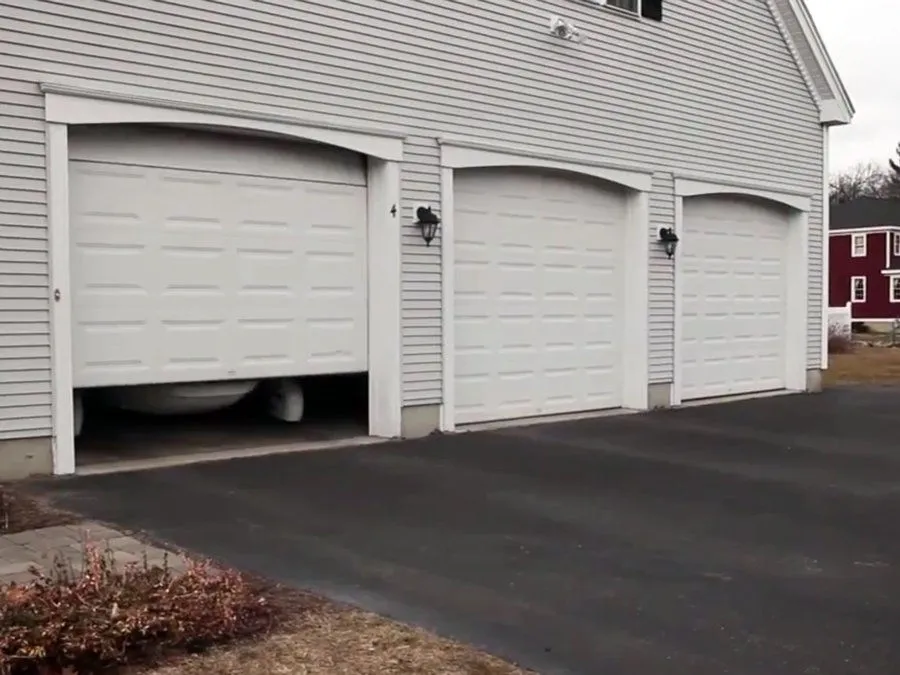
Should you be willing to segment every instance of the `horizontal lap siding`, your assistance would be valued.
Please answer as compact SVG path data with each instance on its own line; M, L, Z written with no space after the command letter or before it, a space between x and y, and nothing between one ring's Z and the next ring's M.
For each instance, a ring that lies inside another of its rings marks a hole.
M670 173L654 173L650 201L650 239L651 243L649 273L649 383L664 383L672 381L674 366L674 266L657 242L659 229L663 227L674 227L675 221L674 176Z
M315 0L162 0L137 3L113 0L4 0L0 45L0 80L13 100L0 114L1 221L13 241L3 244L4 254L35 263L27 272L39 287L46 286L46 247L41 110L37 82L46 81L294 117L313 122L374 127L408 135L402 176L403 252L403 385L406 404L440 402L440 240L425 248L410 222L417 203L440 205L437 136L462 136L527 152L563 154L576 159L641 167L654 172L653 225L671 218L671 174L682 172L776 185L816 193L821 157L816 108L764 0L729 3L668 0L664 23L642 21L581 0L569 0L554 8L578 23L587 38L582 44L565 43L546 34L550 10L543 0ZM23 394L17 415L42 432L48 428L47 302L41 298L0 298L0 309L8 325L27 313L28 347L3 347L2 355L29 353L28 357L8 359L22 366L38 392ZM671 378L672 300L670 260L651 252L651 363L654 382ZM820 226L820 211L813 216L813 230ZM7 364L2 376L16 372Z
M0 439L50 435L50 364L48 286L48 248L46 224L43 116L43 100L31 83L0 77Z
M819 64L809 44L805 39L799 19L791 6L790 0L772 0L778 9L780 19L785 29L797 51L797 55L803 67L806 71L819 97L823 99L834 99L835 95L830 86L823 70Z
M403 323L402 327L404 402L412 405L440 402L441 364L441 281L440 262L441 242L440 231L429 247L425 246L417 228L405 227L403 233L403 272L402 285ZM432 205L437 211L440 206L439 148L436 139L432 137L410 137L406 139L402 177L403 223L413 222L417 205Z

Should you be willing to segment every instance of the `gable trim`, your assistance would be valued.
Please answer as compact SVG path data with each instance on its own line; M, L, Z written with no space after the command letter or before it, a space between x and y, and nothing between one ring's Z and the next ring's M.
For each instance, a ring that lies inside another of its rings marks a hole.
M851 123L856 110L827 50L804 0L787 0L803 33L803 36L823 73L830 88L837 98L822 98L817 91L808 72L801 59L794 38L787 29L781 12L772 0L765 0L813 98L819 107L820 121L823 125L842 125Z
M833 100L838 106L840 114L840 119L822 119L823 123L849 124L855 113L855 109L841 78L826 48L819 32L804 0L788 0L797 16L805 36L833 92L837 93L837 98Z

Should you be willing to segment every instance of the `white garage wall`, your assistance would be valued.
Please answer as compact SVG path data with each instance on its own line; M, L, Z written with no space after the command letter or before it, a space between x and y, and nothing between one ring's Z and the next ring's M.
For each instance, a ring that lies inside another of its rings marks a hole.
M674 370L673 357L674 331L673 308L674 266L659 246L654 246L650 251L651 258L649 268L649 333L648 340L649 378L651 383L664 383L671 382ZM653 175L653 190L650 201L650 212L651 242L657 237L660 228L673 226L675 222L674 176L670 173L658 172Z
M820 190L822 152L817 108L764 0L714 4L701 0L667 0L664 22L642 21L583 0L562 0L551 7L542 0L342 0L183 0L136 3L119 0L4 0L0 50L0 235L0 438L44 436L50 433L47 256L42 81L219 106L252 113L289 115L311 122L366 126L408 133L403 171L403 360L405 404L431 404L440 402L440 241L426 249L410 223L417 203L440 204L436 137L447 134L504 145L517 151L562 154L577 161L622 164L655 171L652 229L671 217L670 174L684 172L817 194ZM663 383L671 378L672 294L670 260L652 251L651 380ZM579 45L556 41L546 34L550 11L559 11L579 24L589 39ZM810 290L810 365L818 365L820 288ZM821 199L816 200L811 219L811 252L815 261L821 249Z

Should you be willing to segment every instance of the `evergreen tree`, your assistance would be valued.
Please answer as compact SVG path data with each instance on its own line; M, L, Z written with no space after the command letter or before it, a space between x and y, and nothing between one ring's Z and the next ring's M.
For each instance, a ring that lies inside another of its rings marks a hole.
M887 196L895 198L900 198L900 143L898 143L895 152L897 156L897 160L891 159L888 162L889 166L888 175L886 183L886 188Z

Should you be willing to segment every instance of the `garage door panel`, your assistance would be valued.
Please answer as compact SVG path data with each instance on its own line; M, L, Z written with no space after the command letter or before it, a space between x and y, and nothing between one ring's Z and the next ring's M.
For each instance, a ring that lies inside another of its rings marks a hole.
M788 218L783 210L735 198L692 198L685 201L682 248L681 357L682 398L686 400L784 388L786 375L786 299Z
M463 423L621 406L622 252L626 210L623 194L594 181L563 175L505 170L458 172L455 184L455 317L456 421Z
M363 371L367 368L366 189L360 186L310 182L276 176L250 176L185 168L224 162L229 172L237 166L233 156L221 153L218 145L230 140L204 138L177 145L164 135L155 137L180 168L137 165L139 159L162 161L159 149L139 140L115 150L105 140L93 148L82 139L70 168L73 278L74 357L76 386L104 386L163 382ZM229 151L247 154L248 167L262 163L271 146L244 139ZM307 166L289 170L285 154L272 163L281 174L315 175L315 156L306 153ZM335 176L333 165L322 174L330 180ZM93 152L106 161L89 161ZM117 156L122 166L109 163Z

